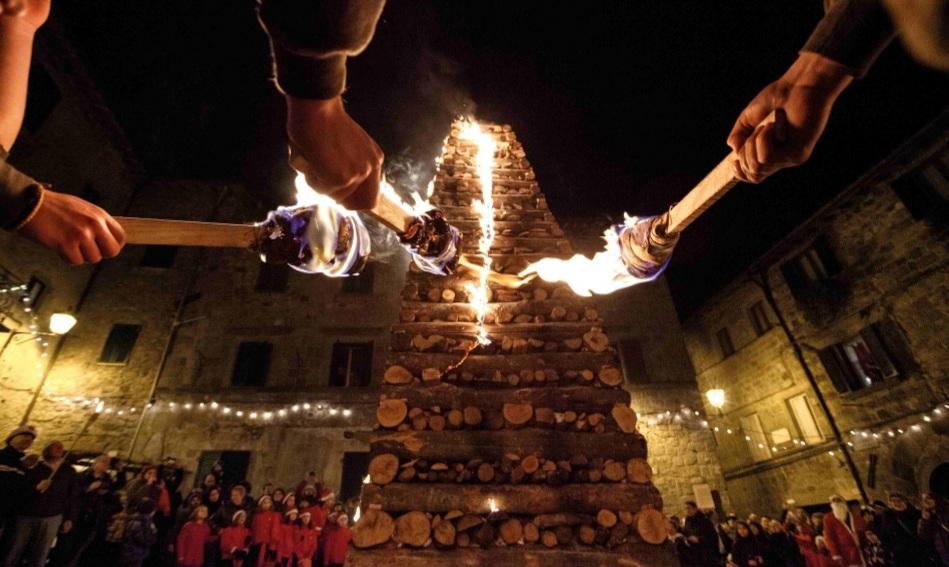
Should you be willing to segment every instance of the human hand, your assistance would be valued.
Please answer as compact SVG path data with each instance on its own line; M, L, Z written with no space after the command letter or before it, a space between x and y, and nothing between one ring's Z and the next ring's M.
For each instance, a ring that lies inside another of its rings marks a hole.
M696 536L692 535L687 537L687 541L691 543L699 543L699 538Z
M21 21L29 24L35 29L43 25L48 18L51 6L51 0L0 0L0 15L11 17L15 17Z
M39 482L36 486L36 491L43 493L51 487L52 480L47 478Z
M803 52L781 78L764 88L740 114L726 142L738 156L733 162L735 176L744 182L759 183L778 170L804 163L811 155L826 126L833 105L839 95L853 79L845 67L816 53Z
M25 225L19 229L20 233L46 247L59 253L64 260L77 265L87 262L94 263L98 262L103 258L111 258L119 253L125 242L125 233L121 225L102 209L77 197L44 189L43 199L33 218Z
M68 533L72 530L73 526L73 522L70 520L64 520L61 526L61 531L64 533Z
M87 490L87 492L92 492L96 490L102 485L101 481L96 480L91 483L90 484Z
M374 140L348 115L339 96L328 100L303 99L287 96L288 113L287 120L287 130L291 153L290 162L293 167L305 175L308 184L319 192L332 198L345 207L354 210L361 210L373 208L378 201L380 177L384 154Z

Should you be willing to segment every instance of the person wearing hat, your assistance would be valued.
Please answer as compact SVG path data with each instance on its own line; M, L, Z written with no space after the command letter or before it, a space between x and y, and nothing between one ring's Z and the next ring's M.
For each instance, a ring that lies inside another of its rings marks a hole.
M221 564L225 565L229 564L233 567L243 567L245 560L249 553L249 549L251 538L251 533L247 526L247 512L243 510L239 510L233 514L231 525L221 530L220 535L220 544Z
M12 520L17 508L18 501L25 492L25 475L27 468L23 460L27 451L35 439L37 431L30 425L21 425L7 435L3 449L0 449L0 538L6 530L7 526L12 525Z
M335 521L326 531L324 558L324 565L331 567L341 567L345 562L349 544L352 539L352 532L348 526L348 517L344 512L336 516Z
M852 513L848 504L841 496L835 494L830 497L831 512L823 515L823 535L825 543L833 561L840 565L850 567L864 565L861 549L864 543L864 536L865 528L862 517L858 514Z

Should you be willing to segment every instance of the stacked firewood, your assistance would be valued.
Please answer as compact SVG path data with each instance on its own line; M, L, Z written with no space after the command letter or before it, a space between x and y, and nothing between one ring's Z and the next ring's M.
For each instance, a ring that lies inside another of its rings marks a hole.
M356 527L350 565L373 565L383 561L409 565L507 564L594 565L673 565L675 561L667 546L668 526L648 462L645 439L639 434L618 358L591 303L563 287L537 281L518 289L491 286L484 322L491 344L479 345L475 337L478 315L467 294L476 274L465 272L442 278L411 269L407 278L399 320L393 327L391 349L377 412L378 430L372 438L369 482L362 488L362 517ZM507 126L489 127L497 143L494 174L496 236L491 249L494 270L512 274L544 256L569 257L572 249L547 207L522 146ZM444 211L449 221L464 232L464 251L474 252L480 224L472 202L482 197L473 144L459 139L457 126L448 140L438 169L432 202Z

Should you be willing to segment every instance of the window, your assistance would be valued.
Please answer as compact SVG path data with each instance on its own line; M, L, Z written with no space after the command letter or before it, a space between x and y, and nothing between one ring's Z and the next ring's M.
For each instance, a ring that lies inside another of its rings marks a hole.
M758 414L751 414L740 419L742 430L754 461L758 462L771 459L771 450L766 437Z
M236 386L257 387L264 386L268 375L273 345L268 342L243 342L239 345L232 375L232 384Z
M735 350L727 327L724 327L716 333L717 338L723 357L726 358L734 354Z
M949 217L949 175L944 165L938 159L934 159L892 181L891 186L912 216L916 219L940 220Z
M333 347L329 386L346 387L364 387L369 385L371 380L373 343L369 342L361 343L348 343L336 342Z
M199 487L207 474L211 473L215 464L220 464L223 471L222 486L231 486L246 479L250 460L250 451L203 451L200 455L194 478L194 486ZM225 502L229 497L229 493L222 493L221 498Z
M61 92L52 78L41 64L32 64L29 75L29 89L23 124L23 128L32 133L36 133L49 115L55 108L61 99Z
M619 352L625 381L628 383L642 383L647 382L647 376L644 357L642 347L638 340L634 339L624 339L619 341Z
M287 291L290 268L285 264L275 264L261 263L255 290L264 293L278 293Z
M863 330L857 335L847 340L819 351L820 359L837 391L843 393L857 391L889 378L897 376L898 372L892 363L889 354L881 342L875 328L871 326Z
M374 285L374 264L367 264L360 274L343 278L342 283L342 291L345 293L360 294L372 294Z
M368 472L370 453L366 452L345 452L343 456L341 489L337 500L343 502L351 498L359 496L362 486L362 481Z
M749 309L749 316L751 320L757 336L763 336L771 327L771 323L766 313L763 301L758 301Z
M174 264L178 248L177 246L161 245L148 245L145 249L140 265L144 267L161 268L171 268Z
M125 364L128 360L135 344L141 328L141 325L123 324L114 324L108 336L99 358L99 363L110 364Z
M822 236L816 239L810 247L796 257L783 264L780 268L793 296L798 297L821 282L829 279L839 273L840 267L826 239Z
M817 424L813 414L806 394L802 394L788 399L787 402L796 423L799 432L804 442L810 445L819 443L823 440L823 436Z

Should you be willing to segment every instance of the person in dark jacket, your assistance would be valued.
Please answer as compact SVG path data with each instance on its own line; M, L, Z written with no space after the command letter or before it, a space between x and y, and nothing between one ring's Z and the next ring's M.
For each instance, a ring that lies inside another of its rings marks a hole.
M770 521L769 525L767 565L770 567L803 567L804 563L804 558L800 551L796 541L788 531L783 523L776 521Z
M683 532L687 541L694 550L693 555L696 560L696 566L711 567L718 565L720 558L718 540L718 535L713 524L704 513L698 507L695 501L686 501L686 518Z
M155 502L148 498L143 498L136 503L134 507L135 513L128 518L124 529L121 562L121 567L141 567L143 563L148 557L158 538L157 529L153 519L157 508Z
M765 565L764 560L766 550L762 548L760 541L752 534L750 526L747 522L741 521L736 522L736 536L734 540L732 548L731 561L739 567L761 567Z
M77 474L71 466L65 463L65 451L61 442L55 440L44 448L41 461L26 473L27 491L16 518L12 537L7 541L4 567L20 567L22 561L30 567L44 567L50 549L59 531L70 533L77 519L79 499L79 486Z
M35 439L37 430L27 424L13 430L5 439L5 446L0 451L0 542L3 535L12 523L18 508L18 503L26 490L26 474L27 468L23 461L27 451Z
M111 459L108 455L103 454L96 457L89 468L78 475L80 499L78 518L75 528L69 533L59 537L50 559L50 566L55 567L75 567L85 551L92 543L97 533L104 534L107 523L114 511L113 506L114 500L110 497L113 492L113 480L108 471Z
M949 566L949 503L940 495L929 493L923 493L921 500L921 517L918 527L918 536L928 547L944 566Z
M884 547L892 556L894 564L918 567L925 567L933 564L926 551L926 546L922 545L917 534L921 515L918 509L911 505L903 494L894 492L889 495L889 508L882 517L880 538Z

